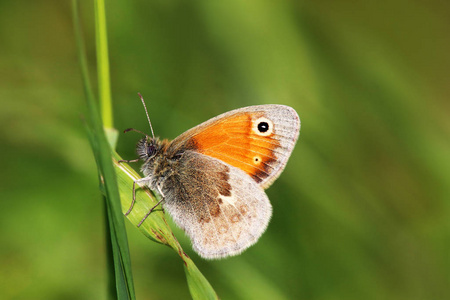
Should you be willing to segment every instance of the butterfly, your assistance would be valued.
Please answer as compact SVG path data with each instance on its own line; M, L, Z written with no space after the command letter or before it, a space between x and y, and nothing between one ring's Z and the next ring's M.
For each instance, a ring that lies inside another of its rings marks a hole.
M237 255L255 243L266 229L272 214L272 207L264 190L268 188L279 176L285 167L299 136L300 126L299 116L293 108L282 105L261 105L246 107L230 111L213 118L183 133L172 141L155 139L146 107L142 97L139 93L147 115L153 136L146 136L137 142L136 151L140 158L121 162L129 162L144 161L140 171L146 176L133 183L133 204L135 199L135 184L144 185L159 193L162 199L141 222L142 223L152 210L162 202L176 224L185 231L192 241L193 249L204 259L217 259ZM142 132L131 128L125 131L133 131Z

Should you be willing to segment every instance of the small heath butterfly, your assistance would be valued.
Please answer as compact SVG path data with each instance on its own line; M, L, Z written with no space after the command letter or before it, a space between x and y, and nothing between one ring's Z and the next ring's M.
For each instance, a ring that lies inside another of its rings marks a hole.
M136 131L146 135L137 144L138 159L120 162L131 162L144 161L141 170L145 177L133 183L133 202L127 214L131 211L135 200L135 185L146 186L160 194L162 200L142 219L140 226L155 207L162 202L176 224L184 230L191 240L195 251L202 257L208 259L217 259L239 254L256 242L266 229L272 214L272 207L264 190L272 184L284 169L299 136L300 124L299 116L293 108L282 105L259 105L236 109L213 118L185 132L172 141L164 140L149 136L135 129L129 129L125 131ZM148 113L141 95L139 93L148 118Z

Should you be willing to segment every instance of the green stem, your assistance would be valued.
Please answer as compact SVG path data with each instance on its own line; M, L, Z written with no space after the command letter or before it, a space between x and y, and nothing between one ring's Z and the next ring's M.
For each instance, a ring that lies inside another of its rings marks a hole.
M105 10L105 0L95 0L96 37L97 64L98 80L98 85L99 97L101 108L102 121L105 128L113 128L113 119L111 95L109 69L109 59L107 37L106 15Z

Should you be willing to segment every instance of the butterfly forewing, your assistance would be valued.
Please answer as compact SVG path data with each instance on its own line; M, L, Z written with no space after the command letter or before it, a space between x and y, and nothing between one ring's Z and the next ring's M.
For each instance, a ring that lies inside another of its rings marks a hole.
M297 140L300 127L300 121L298 115L292 108L281 105L261 105L237 109L221 115L195 127L181 135L172 142L170 149L187 148L218 159L240 169L249 175L263 188L267 188L279 175L284 168Z

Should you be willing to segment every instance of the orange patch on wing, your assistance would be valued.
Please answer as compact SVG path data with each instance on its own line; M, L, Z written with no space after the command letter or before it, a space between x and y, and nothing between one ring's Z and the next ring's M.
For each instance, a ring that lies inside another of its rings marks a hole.
M241 113L210 125L192 138L198 151L204 154L221 160L229 164L242 170L251 176L259 183L270 174L272 170L272 164L277 159L273 151L280 146L279 142L273 138L274 134L267 136L261 136L252 131L252 115L248 113ZM253 119L259 118L259 115Z

